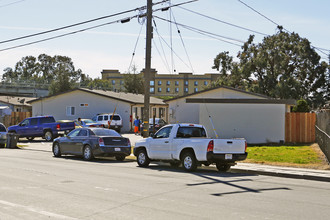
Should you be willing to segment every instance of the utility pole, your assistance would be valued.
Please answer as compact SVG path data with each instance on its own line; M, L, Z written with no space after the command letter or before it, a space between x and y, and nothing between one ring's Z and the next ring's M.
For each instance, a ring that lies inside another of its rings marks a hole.
M149 135L149 117L150 97L150 84L151 64L151 53L152 33L152 0L147 0L147 21L146 26L147 24L146 31L146 46L145 67L144 76L145 80L144 84L145 88L144 101L144 107L143 120L144 124L142 133L143 137L148 137Z

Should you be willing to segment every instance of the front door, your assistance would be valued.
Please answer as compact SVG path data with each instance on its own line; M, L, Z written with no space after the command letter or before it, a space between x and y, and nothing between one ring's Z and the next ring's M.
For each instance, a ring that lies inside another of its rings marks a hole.
M150 142L149 155L152 159L158 159L167 160L171 159L171 148L170 133L172 129L172 125L168 127L162 128L158 131Z

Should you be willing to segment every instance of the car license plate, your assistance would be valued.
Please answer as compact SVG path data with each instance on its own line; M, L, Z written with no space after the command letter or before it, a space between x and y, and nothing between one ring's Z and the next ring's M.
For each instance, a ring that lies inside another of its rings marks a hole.
M225 160L231 160L232 158L232 154L225 154Z
M117 151L121 151L121 149L120 148L116 148L113 150Z

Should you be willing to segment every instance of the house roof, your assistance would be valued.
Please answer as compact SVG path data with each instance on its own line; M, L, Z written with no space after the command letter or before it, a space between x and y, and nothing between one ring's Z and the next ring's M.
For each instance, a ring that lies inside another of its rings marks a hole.
M186 103L226 103L245 104L281 104L294 105L296 104L296 100L290 99L285 100L283 99L225 99L203 98L190 98L186 99Z
M32 101L37 99L33 97L23 97L7 96L0 96L0 102L11 105L20 106L31 106L30 103Z
M205 93L210 91L215 90L222 88L223 88L247 94L263 98L268 99L270 99L270 97L260 94L246 91L244 90L239 89L226 86L217 86L219 87L208 88L210 89L201 90L201 91L190 94L185 95L176 97L172 99L165 100L166 103L171 101L183 98L189 97L194 95L199 94Z
M144 95L138 94L119 92L108 91L102 90L95 90L83 88L79 88L70 91L50 96L44 97L42 98L43 100L52 97L54 97L65 94L75 91L79 91L86 92L97 95L114 99L130 103L131 104L144 104ZM150 104L153 105L167 105L162 100L154 97L150 97ZM41 98L28 102L31 103L36 102L41 100Z

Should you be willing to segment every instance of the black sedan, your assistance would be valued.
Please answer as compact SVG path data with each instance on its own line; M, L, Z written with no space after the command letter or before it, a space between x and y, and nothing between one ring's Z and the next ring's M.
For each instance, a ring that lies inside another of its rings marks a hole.
M67 136L61 137L54 139L53 144L53 148L52 150L55 157L59 157L62 155L78 155L82 156L84 160L92 160L96 156L108 156L115 157L119 161L123 161L125 157L131 155L131 145L129 139L121 136L120 134L113 130L104 128L77 128L69 133Z

